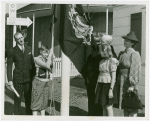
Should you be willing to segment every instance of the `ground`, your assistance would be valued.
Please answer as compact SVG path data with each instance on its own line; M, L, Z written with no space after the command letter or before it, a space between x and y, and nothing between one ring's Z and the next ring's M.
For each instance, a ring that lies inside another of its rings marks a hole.
M87 116L88 114L88 110L87 105L88 101L87 96L86 89L84 85L84 80L81 78L73 78L73 76L70 80L70 100L69 115L72 116ZM54 88L55 98L55 107L56 115L59 116L60 116L60 111L61 91L61 78L55 78L55 84ZM7 115L13 115L13 92L5 88L5 101L4 108L5 106L4 114ZM123 111L118 109L114 108L114 116L123 116ZM21 113L24 114L25 114L25 106L24 99L22 99L22 103L21 104L22 108ZM143 117L144 115L144 110L141 110L138 116ZM49 106L46 111L46 115L49 115L50 110ZM54 115L53 111L50 115Z

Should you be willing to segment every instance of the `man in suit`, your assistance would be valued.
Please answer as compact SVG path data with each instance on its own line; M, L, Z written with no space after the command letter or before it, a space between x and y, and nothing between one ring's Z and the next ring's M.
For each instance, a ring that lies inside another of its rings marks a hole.
M35 73L35 67L33 57L31 51L31 47L27 46L24 46L24 36L19 32L17 32L14 36L16 42L16 46L12 48L8 51L7 64L7 71L8 85L13 91L13 86L20 96L19 99L15 94L14 97L14 114L17 115L21 115L21 99L24 94L25 101L26 113L26 115L32 115L32 112L30 108L31 100L32 79ZM13 71L13 76L12 73L12 66L14 62L15 67Z

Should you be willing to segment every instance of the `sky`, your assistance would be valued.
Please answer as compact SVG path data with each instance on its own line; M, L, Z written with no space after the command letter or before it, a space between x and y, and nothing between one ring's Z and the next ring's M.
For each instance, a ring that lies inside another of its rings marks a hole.
M17 3L17 9L19 9L29 4L30 3L23 4L19 3L18 5ZM6 12L4 13L9 13L9 4L6 4Z

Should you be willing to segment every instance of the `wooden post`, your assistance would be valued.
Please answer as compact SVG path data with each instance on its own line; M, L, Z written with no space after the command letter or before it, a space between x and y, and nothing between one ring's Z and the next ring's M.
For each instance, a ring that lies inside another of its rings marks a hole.
M16 32L16 25L14 25L13 28L13 47L17 46L16 45L16 42L14 36L14 35Z
M21 24L19 27L21 31ZM21 14L20 17L21 19Z
M62 52L61 56L62 54L62 75L61 79L62 78L61 82L62 86L61 84L62 91L60 92L62 92L61 101L61 116L69 116L69 101L70 87L70 69L71 63L69 58Z
M108 36L108 7L106 10L106 33Z
M32 41L32 53L34 57L34 35L35 23L35 14L33 12L33 28Z

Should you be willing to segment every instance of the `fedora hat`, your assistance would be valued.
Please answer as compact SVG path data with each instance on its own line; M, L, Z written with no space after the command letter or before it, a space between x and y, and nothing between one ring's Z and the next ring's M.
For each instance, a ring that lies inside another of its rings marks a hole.
M122 36L123 39L128 39L135 42L139 42L137 38L136 37L135 33L132 31L130 31L126 36Z

